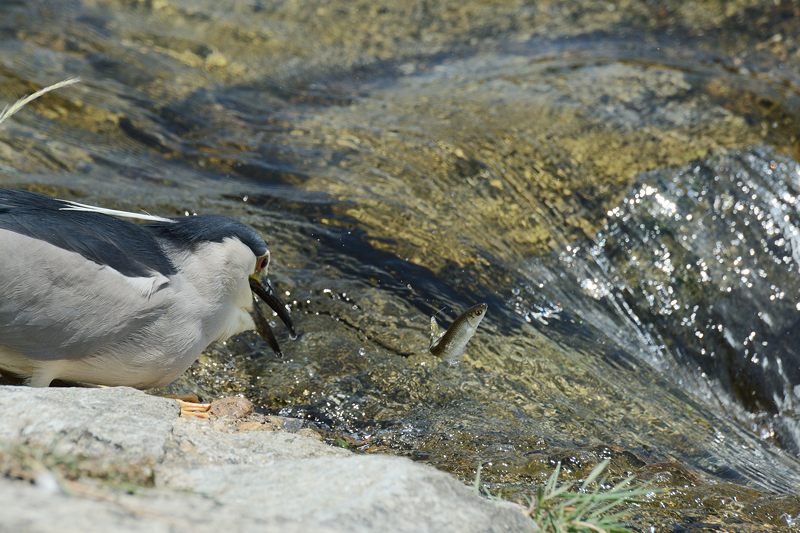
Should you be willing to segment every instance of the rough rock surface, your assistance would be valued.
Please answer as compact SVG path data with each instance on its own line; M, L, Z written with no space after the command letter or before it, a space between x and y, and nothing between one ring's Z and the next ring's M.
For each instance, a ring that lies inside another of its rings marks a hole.
M532 531L532 523L513 505L487 501L447 474L402 458L376 455L355 455L343 449L331 447L306 434L299 424L287 424L296 431L274 430L277 420L246 420L237 425L228 418L205 420L180 418L177 402L125 388L92 389L0 387L0 501L17 503L3 508L0 531L172 531L177 530L218 531L221 527L231 531Z

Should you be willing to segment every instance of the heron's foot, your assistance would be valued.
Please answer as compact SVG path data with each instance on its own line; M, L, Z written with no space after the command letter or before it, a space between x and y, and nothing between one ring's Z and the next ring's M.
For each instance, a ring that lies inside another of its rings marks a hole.
M186 394L168 394L158 395L166 398L173 399L186 402L195 403L201 403L198 395L194 393L190 393Z
M185 401L181 399L177 399L180 409L180 417L187 417L203 419L208 419L210 416L210 412L211 404L205 403L197 403L189 401Z

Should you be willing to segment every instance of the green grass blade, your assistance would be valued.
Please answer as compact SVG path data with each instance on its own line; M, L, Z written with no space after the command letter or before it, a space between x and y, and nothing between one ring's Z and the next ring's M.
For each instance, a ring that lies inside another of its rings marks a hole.
M560 474L561 462L558 462L555 469L549 478L546 484L545 489L545 494L546 496L551 493L555 491L557 481Z
M473 487L476 493L480 494L481 490L480 479L481 481L482 464L478 463L474 480Z
M610 463L610 459L606 458L596 466L587 477L584 481L581 487L582 489L586 489L588 485L595 481L605 470Z

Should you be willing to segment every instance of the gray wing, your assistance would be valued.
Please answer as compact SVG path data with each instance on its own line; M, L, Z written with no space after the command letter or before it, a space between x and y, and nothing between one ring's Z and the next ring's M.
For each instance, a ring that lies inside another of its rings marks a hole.
M76 211L75 205L39 194L20 190L0 189L0 228L46 242L65 250L75 252L96 263L106 265L127 276L146 276L154 270L166 276L175 274L175 268L158 243L152 230L144 226L97 212ZM7 249L3 248L0 253L7 253ZM127 214L134 217L139 215Z
M104 349L139 335L163 313L168 306L169 279L156 271L144 276L125 276L110 266L97 263L79 254L41 240L0 228L0 345L39 360L74 358L102 353Z

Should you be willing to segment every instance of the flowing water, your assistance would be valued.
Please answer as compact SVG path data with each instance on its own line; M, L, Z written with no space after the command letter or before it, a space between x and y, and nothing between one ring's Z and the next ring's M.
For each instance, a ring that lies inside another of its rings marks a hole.
M471 481L480 462L484 484L511 497L526 493L561 461L570 477L581 478L603 457L611 457L613 477L634 474L668 490L637 510L637 523L657 529L790 530L800 518L800 426L800 352L794 339L800 331L800 172L797 125L800 112L800 10L791 2L616 3L494 2L230 2L175 0L67 0L58 2L4 2L0 9L0 93L6 101L68 76L81 75L83 83L48 96L13 118L0 133L1 184L40 190L79 201L167 215L214 212L237 216L262 231L272 248L271 279L289 302L302 336L294 342L278 327L286 358L278 361L253 333L213 346L173 388L214 396L242 392L267 411L315 419L334 442L367 452L407 454ZM479 301L490 309L461 361L451 365L427 353L430 315L446 322Z

